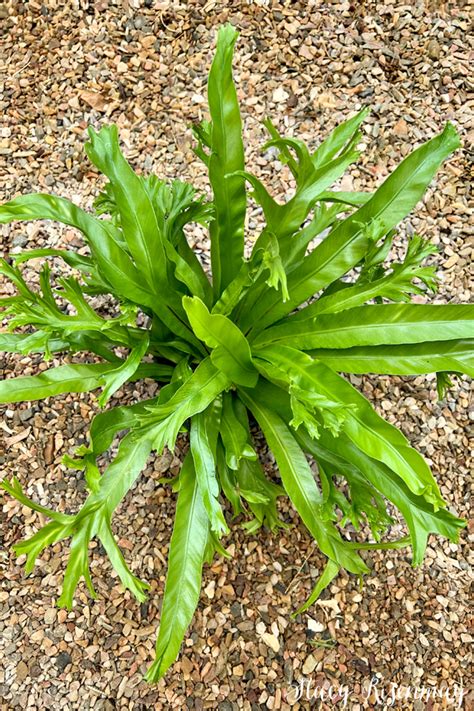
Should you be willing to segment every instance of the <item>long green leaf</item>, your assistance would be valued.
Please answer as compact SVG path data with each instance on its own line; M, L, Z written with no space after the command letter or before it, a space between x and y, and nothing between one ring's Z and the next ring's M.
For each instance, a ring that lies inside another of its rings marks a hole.
M343 349L317 349L310 352L311 356L320 360L328 365L335 371L360 374L369 373L400 375L414 375L444 371L464 373L474 379L474 340L453 340L451 341L431 341L414 344L391 346L365 346Z
M144 355L146 354L149 344L149 338L146 333L141 339L132 349L127 359L120 364L117 368L109 372L104 377L104 389L99 399L99 404L102 408L114 393L126 382L131 379L136 372Z
M266 190L260 180L248 172L240 172L251 184L254 190L255 199L261 205L264 212L267 225L267 230L275 234L278 240L282 240L292 234L300 228L322 192L343 174L348 166L355 161L359 154L355 150L344 154L316 170L312 164L308 154L306 161L311 166L309 171L303 171L306 175L298 187L293 197L286 203L280 204L273 199ZM255 245L255 250L262 246L262 240L258 239ZM281 249L285 256L288 249ZM297 143L301 147L301 142Z
M372 194L368 192L354 192L332 191L326 191L317 198L321 201L337 203L349 206L358 207L366 203L370 199Z
M244 154L240 113L236 92L232 76L232 63L233 49L238 33L232 26L226 25L220 29L218 34L216 52L209 75L208 86L208 99L211 118L211 154L209 162L209 177L213 192L216 217L210 226L212 271L215 296L219 296L237 274L240 268L244 251L244 226L246 205L245 181L240 177L228 175L244 169Z
M139 176L133 171L120 150L117 125L103 126L98 133L90 126L89 131L90 140L86 144L85 149L89 158L99 170L109 178L118 211L123 232L129 250L139 271L151 290L157 284L167 283L166 258L163 240L149 194Z
M369 113L369 108L364 108L352 117L336 127L312 154L312 162L316 168L326 164L353 139L356 134L358 129Z
M90 436L91 448L96 457L104 453L111 445L116 435L121 432L140 426L140 416L147 414L147 408L154 406L157 402L158 398L144 400L129 406L122 406L110 408L104 411L99 413L93 418L90 429Z
M161 613L160 627L156 647L156 658L146 674L146 679L150 682L157 682L166 672L177 656L186 631L191 621L198 603L201 584L202 571L209 535L209 522L193 467L192 458L188 453L180 473L180 485L174 526L169 553L169 564Z
M0 403L11 403L29 400L36 400L65 393L76 393L89 392L104 384L104 376L116 367L114 364L77 364L65 365L49 369L37 375L6 379L0 381Z
M273 411L264 407L249 392L241 389L240 396L256 418L275 457L284 487L306 526L317 542L322 552L335 562L354 573L361 573L369 571L361 558L352 550L347 547L337 530L331 523L322 519L321 514L322 499L306 457L282 419Z
M81 512L86 513L98 503L104 506L105 510L111 515L126 494L133 485L138 476L145 466L149 455L153 448L151 434L146 431L132 431L121 440L117 455L101 476L99 490L90 495Z
M67 524L71 522L72 518L71 516L52 510L38 504L26 496L19 481L14 476L11 482L5 479L0 483L0 487L6 491L24 506L54 520L61 524Z
M280 517L277 508L277 499L286 493L281 486L266 478L261 464L258 459L252 459L242 458L239 463L239 468L236 475L237 486L242 498L246 500L251 511L255 518L243 525L251 533L256 532L260 527L265 525L272 531L278 528L290 528Z
M131 590L142 602L145 598L145 590L149 587L130 572L112 535L110 522L113 512L132 485L145 465L152 446L148 439L130 434L121 441L117 456L98 480L96 489L89 496L80 511L74 515L56 514L27 500L18 484L9 485L5 482L1 485L17 499L34 510L40 511L54 520L30 538L15 545L15 550L18 555L27 554L26 572L31 572L37 557L46 547L72 535L71 549L64 579L62 593L57 604L71 609L75 590L81 578L84 578L92 596L95 596L89 570L88 551L90 541L96 536L102 541L123 584Z
M117 126L104 126L97 134L91 126L89 130L90 141L86 145L86 152L93 163L109 178L116 204L120 217L120 222L128 248L134 260L140 279L154 295L152 308L172 331L199 349L200 345L185 324L178 282L168 269L167 252L162 227L159 223L149 191L144 180L137 176L120 151Z
M32 249L13 254L11 257L17 266L27 261L47 257L54 257L61 258L66 264L87 274L91 274L95 272L95 266L93 260L89 257L77 253L69 250L46 248L41 249Z
M51 334L43 331L39 331L29 334L21 334L0 332L0 351L8 353L16 353L25 354L47 352L51 353L65 351L69 350L70 346L69 341L52 337Z
M256 343L273 343L277 342L305 350L318 348L341 349L356 346L389 345L414 344L432 340L444 341L474 338L474 305L375 304L346 310L335 315L327 314L305 320L293 321L289 318L286 322L268 329L256 339Z
M235 472L228 467L222 442L220 440L217 442L216 453L216 465L220 486L225 497L232 506L234 517L243 512L243 509L240 494L237 487Z
M88 565L88 545L94 536L101 537L102 532L105 537L105 545L112 553L111 561L118 564L117 571L124 585L131 585L131 590L143 601L146 586L128 571L116 544L111 542L110 520L115 509L132 486L145 465L152 448L151 440L147 437L129 433L120 443L117 455L100 478L97 490L90 494L83 507L76 516L70 555L64 578L62 593L57 604L71 609L75 590L80 579L84 577L93 595Z
M329 586L332 581L338 574L340 570L340 566L330 559L329 559L310 596L306 602L292 615L293 617L307 610L310 606L316 602L325 588Z
M389 273L382 266L392 245L393 235L389 235L379 248L376 244L371 250L372 254L365 257L363 269L355 283L338 280L326 290L323 296L291 316L292 320L302 320L330 313L335 313L361 306L373 299L378 299L379 304L383 298L396 302L408 302L413 294L424 294L427 289L435 290L435 267L423 265L425 259L436 251L436 247L427 241L416 235L410 238L403 261L391 263ZM371 271L374 278L366 278Z
M139 602L144 602L147 596L146 592L150 589L150 585L141 580L132 573L128 567L118 544L112 532L110 521L108 517L104 514L97 534L105 550L114 569L118 574L124 588L129 589Z
M332 224L341 210L339 206L335 205L328 209L322 206L317 209L311 221L296 233L287 237L283 250L285 255L284 260L286 270L295 265L301 263L309 243ZM236 321L242 330L246 331L254 325L254 320L253 316L255 307L268 291L267 284L263 276L248 285L247 293L242 294L243 298L235 314ZM257 257L258 252L255 246L253 260ZM285 298L288 298L287 282L285 288Z
M223 398L223 407L222 416L220 424L220 432L226 455L226 462L228 467L233 470L238 470L241 458L256 459L257 455L249 443L250 437L248 422L245 409L240 401L234 398L231 393L224 393Z

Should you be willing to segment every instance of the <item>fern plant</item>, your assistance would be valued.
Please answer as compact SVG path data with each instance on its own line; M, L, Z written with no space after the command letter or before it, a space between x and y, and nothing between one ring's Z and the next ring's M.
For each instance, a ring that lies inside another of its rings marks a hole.
M159 680L174 661L198 602L203 564L217 554L228 555L223 544L233 514L252 535L263 524L272 530L287 526L278 513L277 498L287 495L328 562L303 611L342 569L361 576L369 571L360 550L412 546L414 565L420 565L431 532L455 541L464 522L448 510L426 462L395 427L385 421L340 372L409 375L437 372L442 389L450 372L473 376L474 307L470 305L430 305L410 303L412 296L436 290L435 268L424 263L436 248L416 234L409 239L403 261L388 261L396 225L416 206L441 163L460 145L452 125L411 153L373 193L348 193L329 189L356 159L365 109L336 128L314 151L299 139L281 136L269 119L265 123L271 137L264 149L274 148L294 176L294 194L283 204L276 201L257 177L245 168L240 115L231 67L236 31L229 25L220 29L208 84L210 120L195 126L196 152L207 169L213 197L209 203L187 183L137 175L121 153L116 126L88 130L87 156L109 181L94 203L95 215L54 195L36 194L18 197L0 207L0 223L36 219L56 221L80 230L89 249L87 256L69 250L37 249L14 254L1 262L0 271L15 286L15 295L1 300L8 329L0 334L0 351L65 358L64 364L31 376L3 379L0 383L0 402L9 403L97 390L100 410L91 423L89 444L64 463L84 472L88 495L78 514L53 511L29 499L17 479L3 481L3 490L50 520L35 535L14 545L16 553L25 556L28 573L45 547L70 538L69 557L58 605L72 608L75 589L82 578L95 596L89 568L89 542L98 538L125 588L143 602L148 586L130 571L113 533L113 514L153 454L174 448L179 432L189 433L189 449L173 488L178 493L155 659L146 676L149 681ZM150 377L160 383L159 396L130 405L106 407L111 397L124 383ZM185 236L188 223L200 223L209 227L212 275L210 279ZM267 477L252 440L252 426L259 427L277 464L279 483ZM392 523L388 502L404 516L409 535L395 541L381 538ZM266 224L258 235L245 234L248 198L259 204ZM30 288L22 274L22 264L42 257L38 289ZM97 307L96 295L111 295L116 315L111 318ZM50 270L49 257L67 263L69 277ZM363 525L370 527L372 542L358 541L352 533ZM116 454L102 472L97 460L118 444ZM244 258L244 239L254 239L250 257ZM96 355L94 362L80 362L83 353Z

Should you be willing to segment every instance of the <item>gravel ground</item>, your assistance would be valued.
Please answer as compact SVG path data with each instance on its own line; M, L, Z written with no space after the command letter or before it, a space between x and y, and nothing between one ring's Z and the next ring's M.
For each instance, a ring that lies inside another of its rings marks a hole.
M470 62L468 4L461 2L278 2L172 2L97 0L33 0L0 4L0 20L3 29L0 86L0 184L2 200L27 191L52 191L89 206L101 183L82 152L86 126L117 122L128 158L140 169L205 184L203 170L193 154L188 126L205 112L205 80L217 25L229 19L241 30L235 69L243 108L248 161L282 197L291 185L286 170L273 156L260 153L263 135L259 122L268 112L281 127L315 144L334 125L368 103L373 110L365 128L367 148L359 164L342 181L342 189L371 189L416 145L438 132L447 119L456 123L466 147L474 138L473 117L468 84ZM413 571L406 551L366 556L373 568L361 591L357 578L340 575L316 606L294 621L288 616L306 597L323 561L300 523L282 533L245 536L236 526L228 543L232 560L217 559L205 572L201 601L178 662L159 685L148 687L141 678L152 656L166 571L165 561L174 511L174 496L155 482L164 473L179 470L180 448L153 461L113 521L134 572L151 582L150 602L140 605L123 593L105 558L95 549L92 566L100 598L91 602L82 586L72 613L55 608L66 557L62 544L50 549L27 579L10 546L37 527L39 517L7 498L3 502L4 546L1 553L0 624L0 709L267 709L309 708L310 700L296 702L288 690L303 677L326 689L347 685L350 709L383 707L374 695L369 703L366 690L374 674L388 694L391 685L469 687L468 564L469 527L458 545L432 540L423 566ZM0 472L17 476L38 501L75 511L84 497L82 480L59 464L63 455L85 440L89 420L97 409L95 398L86 394L1 409ZM469 381L459 378L443 403L436 400L434 378L369 378L355 381L391 422L398 424L431 463L444 495L459 515L469 517ZM460 150L442 169L424 202L404 226L428 236L440 246L436 260L443 278L437 302L469 302L474 288L469 268L473 250L467 187L471 170L467 150ZM77 233L70 230L34 223L3 229L2 251L28 246L82 245ZM35 372L39 359L0 356L1 373ZM437 709L456 705L440 700L395 702L394 708ZM122 402L146 395L155 387L147 383L124 388ZM318 707L328 709L345 705L335 695ZM206 261L206 246L196 232L196 245ZM284 504L281 513L289 523L296 517Z

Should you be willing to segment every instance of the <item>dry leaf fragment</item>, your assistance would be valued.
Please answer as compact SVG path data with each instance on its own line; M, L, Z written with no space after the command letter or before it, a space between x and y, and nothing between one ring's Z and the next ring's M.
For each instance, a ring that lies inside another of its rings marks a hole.
M101 112L105 110L107 106L107 99L101 94L97 92L87 90L83 90L80 94L80 98L90 106L94 109Z

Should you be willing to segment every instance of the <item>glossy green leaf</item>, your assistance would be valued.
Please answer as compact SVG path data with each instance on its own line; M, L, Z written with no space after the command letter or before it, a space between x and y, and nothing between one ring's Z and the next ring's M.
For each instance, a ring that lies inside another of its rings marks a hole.
M329 586L332 581L338 574L340 570L340 566L330 559L329 559L310 596L306 602L292 615L295 616L305 611L316 602L325 588Z
M71 522L72 517L68 515L52 510L38 504L28 497L26 496L20 483L16 477L13 477L11 482L5 479L0 484L1 488L8 492L9 494L23 505L61 524L67 524Z
M361 558L353 551L348 549L334 526L321 518L322 497L306 458L293 436L282 420L275 412L264 407L247 392L241 391L241 396L257 420L275 457L284 487L306 526L316 540L321 551L336 563L355 573L362 573L368 570Z
M208 83L208 99L211 118L210 137L209 179L213 190L215 211L215 219L210 226L212 271L215 295L219 296L237 274L240 268L244 250L244 226L246 207L246 195L244 182L241 177L229 175L244 169L244 152L242 140L242 129L239 106L232 76L232 65L233 49L238 33L230 24L219 29L217 40L216 53L210 71Z
M25 499L18 484L9 485L3 482L3 487L17 499L31 508L45 514L53 520L30 538L15 545L15 550L18 555L27 554L26 572L30 572L38 555L48 546L68 537L72 537L69 559L64 578L62 593L57 604L71 609L75 590L81 578L85 579L91 595L95 596L89 570L88 550L90 541L96 536L101 540L124 586L129 588L142 602L145 598L145 591L148 586L133 575L129 570L111 532L110 521L113 512L132 485L145 464L151 449L151 441L129 435L121 442L117 455L101 477L97 490L90 494L82 509L75 515L58 515Z
M444 341L474 338L474 305L463 305L386 304L362 306L337 313L337 317L327 314L312 318L292 322L291 319L266 331L255 342L282 343L304 350L320 348L348 348L353 346L394 345L420 343L432 340L434 335L438 341Z
M95 272L95 267L94 260L89 257L77 253L69 250L43 248L45 249L33 249L13 254L11 257L15 264L19 265L28 261L36 259L41 259L45 257L54 257L61 258L66 264L87 274L91 274Z
M342 349L322 349L312 350L310 354L315 358L321 360L336 371L359 374L366 373L401 375L414 375L444 371L464 373L474 379L474 340L452 340L448 341L430 341L414 344L390 346L383 345L377 346L364 346Z
M338 521L341 527L345 527L349 521L358 532L367 523L376 542L371 544L374 548L376 544L387 545L381 542L381 535L386 533L389 528L394 522L388 513L385 500L379 493L361 474L355 467L346 466L342 472L334 458L323 457L324 451L320 444L321 437L317 441L302 429L297 432L297 439L301 447L316 460L323 493L325 500L325 508L330 520ZM350 544L357 548L361 544L355 541ZM324 431L321 438L326 441ZM339 510L343 516L340 520ZM342 475L345 481L341 482Z
M36 400L64 393L77 393L93 391L104 384L104 377L116 367L112 364L74 364L55 367L36 375L5 379L0 381L0 402L7 403L21 402L28 400Z
M160 233L164 236L163 243L167 258L174 267L174 276L186 286L190 293L198 296L206 303L210 303L212 299L212 287L196 255L189 245L183 231L184 226L190 222L199 222L206 226L213 217L213 206L200 199L195 200L195 190L191 185L175 179L170 184L153 175L142 179L150 198Z
M293 197L284 204L277 203L269 194L259 179L250 173L243 171L239 173L248 180L253 187L255 199L264 211L268 231L274 234L280 240L292 234L301 227L322 192L343 174L345 170L359 156L355 150L346 153L318 169L314 168L306 149L302 150L303 146L301 142L291 141L296 146L301 156L299 171L303 176ZM261 245L257 241L256 248Z
M157 452L161 453L165 445L173 449L179 430L187 419L206 409L223 391L230 387L231 383L225 374L215 367L211 359L204 359L185 383L183 383L165 403L158 402L147 406L146 413L140 416L140 427L149 432L154 442L154 448Z
M146 674L146 679L151 682L157 682L176 659L187 628L191 621L198 603L201 581L202 571L209 534L209 521L195 474L191 456L189 453L183 464L180 475L180 486L174 526L171 540L168 563L168 570L161 612L159 633L156 648L156 658Z
M116 239L115 228L105 221L96 219L66 199L46 194L33 194L19 197L0 206L0 224L5 224L17 220L27 221L36 220L53 220L79 229L87 239L102 275L113 288L117 294L127 299L153 308L156 304L156 300L143 281L138 270L129 256Z
M235 473L227 464L225 451L221 441L219 440L216 447L216 465L219 482L222 492L231 505L234 518L244 510L242 505L240 493L238 489Z
M250 347L243 334L235 324L222 314L211 314L203 302L198 298L183 297L183 304L195 335L212 349L211 358L214 364L234 382L239 384L251 386L257 382L258 374L252 363Z
M372 193L358 192L330 191L326 191L318 197L319 201L338 203L349 206L358 207L365 204L372 197Z
M157 312L162 320L181 337L192 342L195 346L199 346L182 321L182 308L181 299L177 283L168 266L167 257L172 249L166 247L166 239L163 226L158 219L149 190L144 182L132 169L120 151L117 126L103 126L97 134L91 126L89 132L90 141L86 145L86 151L90 159L109 179L120 220L120 224L126 244L140 274L140 279L154 295L152 310L157 310L158 299L162 302L163 308ZM185 267L180 263L181 270Z
M62 593L57 604L72 609L74 593L80 579L84 577L92 595L93 590L90 578L88 559L88 545L94 536L104 537L104 547L112 552L111 563L117 562L116 570L124 586L130 586L131 591L142 601L146 598L144 592L147 586L133 576L127 568L116 543L111 540L110 520L114 511L129 490L144 467L152 448L151 439L130 433L121 442L116 457L102 475L98 489L90 494L84 505L75 518L70 554L64 578Z
M268 233L268 243L263 255L263 268L268 269L270 274L266 281L267 285L277 290L281 289L282 298L284 302L289 299L286 274L280 254L280 250L277 238L273 233Z
M409 301L412 294L424 294L427 289L434 291L436 287L435 268L431 266L422 266L422 261L429 255L436 251L436 247L415 235L409 242L406 256L403 262L391 264L389 273L386 272L378 278L361 281L361 274L353 286L349 283L343 283L342 287L330 293L326 293L320 298L290 317L292 322L304 320L329 313L335 313L364 305L368 300L385 298L394 301ZM391 247L391 239L386 241ZM423 289L419 284L423 282Z
M224 393L223 398L223 405L222 416L219 429L225 451L226 461L228 467L233 470L238 470L240 461L243 457L249 459L256 459L257 455L249 442L250 436L245 408L241 408L241 402L234 398L231 393Z
M115 200L125 241L138 269L152 291L155 284L167 281L165 252L162 237L149 194L140 178L134 172L120 151L117 126L102 126L99 132L95 132L93 128L89 127L89 141L85 147L88 157L109 179Z
M127 564L112 531L110 521L108 517L104 515L98 530L98 536L114 569L117 573L125 589L129 590L139 602L144 602L147 596L147 592L150 588L149 584L141 580L132 573Z
M50 353L65 351L69 350L69 341L53 338L50 333L39 331L34 333L21 334L0 332L0 351L10 353L18 353L26 355L33 353L49 352Z
M250 533L254 533L262 526L266 526L272 531L278 528L290 528L280 517L277 508L277 498L285 495L285 490L278 484L266 477L261 464L258 459L242 458L239 463L239 468L236 475L238 490L242 497L247 503L255 519L245 522L244 526Z
M336 127L331 133L312 154L312 160L313 164L316 168L326 164L352 141L357 134L358 129L369 113L369 108L364 108L352 117Z
M143 357L147 352L149 344L149 338L146 333L137 344L132 349L126 360L116 368L107 373L104 377L104 389L98 400L100 406L103 407L114 393L126 382L133 377L137 370Z

